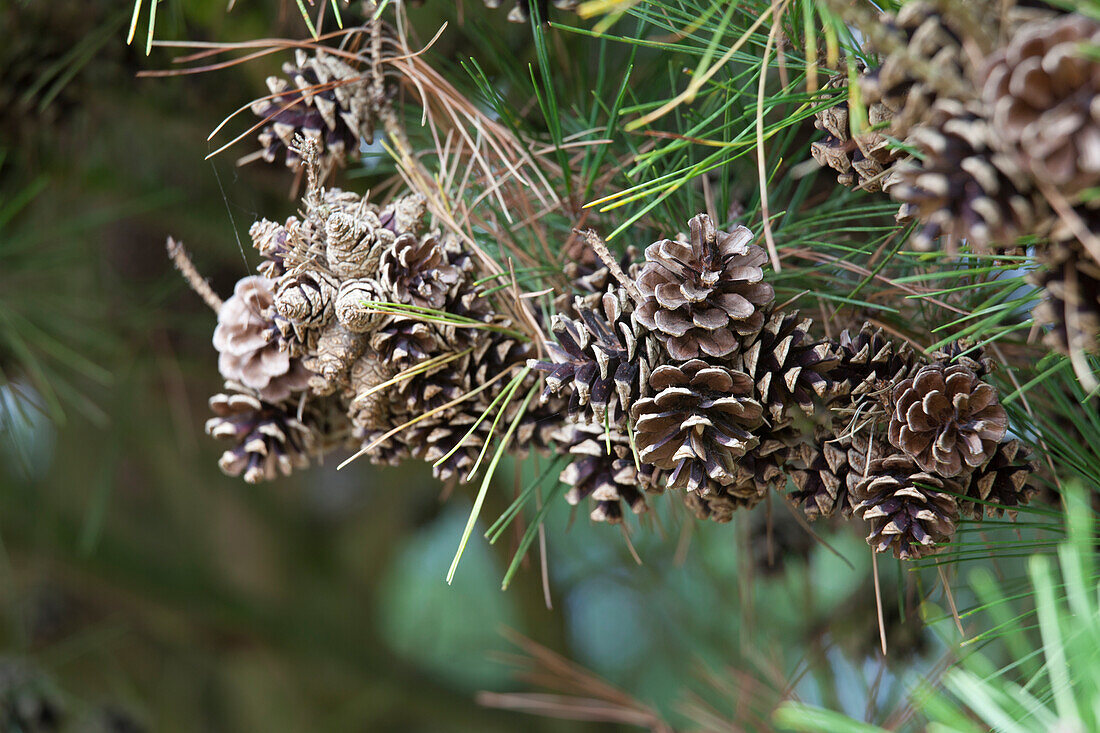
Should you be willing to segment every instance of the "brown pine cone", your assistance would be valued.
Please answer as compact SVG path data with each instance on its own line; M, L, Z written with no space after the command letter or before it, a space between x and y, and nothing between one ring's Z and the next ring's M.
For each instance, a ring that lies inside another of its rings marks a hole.
M338 283L328 274L316 269L302 269L282 275L277 282L274 299L274 307L276 312L292 324L307 328L319 329L329 324L334 318L334 304L338 290Z
M325 221L325 258L329 271L340 280L375 277L379 262L383 252L395 242L396 235L383 225L373 206L359 210L340 210L332 212Z
M929 251L939 237L947 237L946 250L952 254L963 239L977 250L1011 247L1019 237L1036 231L1046 220L1046 206L1033 189L1029 178L1012 157L996 151L995 134L982 115L979 103L964 104L955 100L941 99L929 111L927 123L916 129L909 140L923 155L924 160L900 166L898 170L899 181L889 193L907 207L906 211L925 225L910 239L915 248Z
M1060 353L1077 357L1086 352L1096 352L1100 342L1100 266L1087 252L1077 239L1060 227L1056 227L1050 245L1038 250L1038 260L1044 267L1032 274L1031 281L1044 290L1043 300L1034 307L1033 316L1036 321L1049 327L1043 339L1046 344ZM1085 221L1091 232L1100 231L1100 215L1086 216Z
M961 512L973 519L979 520L985 516L1001 516L1007 511L1011 518L1015 518L1016 507L1027 504L1037 491L1037 487L1027 484L1028 480L1038 469L1038 464L1018 440L1014 439L1000 443L989 460L971 475L965 494L967 498L984 502L959 500Z
M766 311L774 302L774 291L763 279L763 267L768 256L760 247L750 244L754 235L746 228L738 225L733 232L719 232L707 214L700 214L690 220L690 241L665 240L651 245L645 251L646 262L637 278L637 288L642 298L634 317L663 342L673 360L687 360L704 356L723 357L738 351L740 339L754 335L764 324Z
M791 470L791 478L796 487L789 497L801 507L809 521L831 517L838 511L846 518L851 516L856 504L853 493L855 485L864 478L868 460L873 461L884 457L887 446L885 436L871 434L870 430L865 429L852 434L848 433L838 436L819 430L814 443L804 443L801 447L801 464L806 467Z
M342 324L334 321L324 328L319 335L315 352L303 358L303 365L314 374L309 381L309 385L314 395L328 395L347 386L351 367L363 354L367 347L367 336L349 331Z
M909 456L894 454L871 462L867 477L861 480L854 489L854 497L857 502L855 513L871 525L871 531L866 540L876 552L893 551L895 557L905 560L917 559L936 552L953 536L959 509L951 493L962 494L963 488L956 481L921 471Z
M836 391L831 375L840 360L839 355L826 340L814 342L809 334L812 318L800 319L795 311L789 314L776 313L771 316L758 334L745 341L738 356L733 362L734 368L747 374L755 381L758 399L762 402L774 429L789 421L789 410L797 406L805 415L812 415L815 409L815 399L825 399Z
M854 334L846 329L839 335L840 360L832 376L840 386L839 392L849 394L854 400L866 395L876 393L886 386L895 384L907 376L917 361L916 356L911 347L905 342L898 343L887 337L881 329L866 321L859 331Z
M726 486L735 480L735 460L760 441L751 431L762 423L763 407L753 397L754 385L748 375L728 368L710 365L700 360L690 360L678 366L662 365L653 370L649 384L655 396L637 400L632 409L637 446L642 461L671 472L666 484L671 488L683 488L694 491L705 489L708 479Z
M811 154L819 165L830 167L838 173L837 181L842 185L872 192L889 189L895 180L891 167L902 155L900 149L894 148L882 132L892 119L893 113L883 102L876 102L867 107L868 129L857 135L852 135L848 101L815 111L815 127L827 133L825 139L811 144ZM825 88L846 88L846 77L838 76L829 82Z
M393 301L423 308L442 309L446 303L449 290L464 279L462 270L449 262L442 242L436 234L429 234L419 237L409 233L399 235L391 246L382 253L379 265L379 280L384 290Z
M256 268L263 276L273 280L284 274L287 270L285 261L289 250L287 241L288 233L285 227L269 220L265 219L254 222L251 226L249 232L253 245L265 259Z
M1007 430L1007 413L999 403L996 388L982 381L970 368L960 364L946 365L938 363L921 367L912 378L906 379L895 386L891 396L893 404L888 433L891 444L913 458L921 470L949 477L972 471L989 459Z
M592 507L590 516L593 521L617 524L623 521L624 507L634 514L641 514L647 510L644 494L651 490L652 466L648 474L639 472L627 436L617 431L608 434L598 425L572 424L563 427L553 434L561 452L566 452L573 457L572 462L560 473L559 480L570 486L565 495L566 502L573 506L590 497Z
M957 364L965 367L972 371L977 377L983 379L992 373L995 365L992 359L985 355L983 348L973 348L969 342L964 340L951 342L933 351L930 356L932 361L947 366Z
M731 495L747 498L762 498L768 494L770 490L781 490L785 485L789 471L788 462L799 454L798 445L801 441L801 431L788 427L766 432L759 436L759 443L750 449L736 461L733 471L733 481L726 488Z
M323 179L336 167L344 167L349 156L358 154L361 138L372 141L378 100L372 100L367 76L331 54L318 49L312 57L303 50L296 50L294 63L286 62L282 69L289 79L275 76L266 79L271 96L253 103L252 112L267 123L260 129L259 138L262 158L269 163L282 156L287 166L297 171L302 162L292 144L296 134L317 142Z
M733 493L728 486L723 486L707 479L700 490L687 491L683 495L684 504L697 519L725 523L731 522L735 512L741 509L751 509L762 501L763 497L755 493L741 495Z
M633 305L623 292L612 288L601 297L595 308L589 308L579 299L575 306L579 318L573 319L557 313L553 318L551 328L559 343L547 343L546 348L552 362L532 361L532 368L546 373L546 389L542 398L568 390L570 413L576 415L583 413L587 419L602 425L609 422L617 427L625 416L627 407L649 393L649 378L652 370L661 358L659 346L631 316Z
M427 322L404 316L391 316L371 335L370 346L382 359L404 368L423 361L442 352L441 345L437 334Z
M1049 181L1070 197L1100 184L1100 92L1100 61L1090 55L1086 47L1100 45L1100 23L1080 14L1067 14L1049 22L1024 25L1013 37L1005 48L991 58L986 68L982 95L984 103L991 112L991 123L999 145L1014 152L1023 164L1039 179Z
M351 278L340 283L334 303L335 316L340 325L350 332L368 334L373 333L392 317L377 310L377 303L385 300L382 288L376 280L369 278Z
M288 398L291 393L302 391L308 386L309 374L300 361L271 340L272 322L266 317L274 300L273 281L259 276L252 276L240 279L235 287L233 296L224 301L218 313L218 323L213 336L213 345L219 353L218 368L224 379L237 382L254 391L263 399L270 402L280 402Z
M963 48L962 37L967 34L959 32L954 19L945 14L943 10L955 10L948 0L937 2L919 0L905 3L895 16L886 16L881 25L891 34L893 46L882 60L880 66L860 76L860 84L863 102L870 108L880 103L891 120L889 136L904 141L916 126L923 122L929 109L941 95L947 98L968 100L977 95L972 83L972 65Z
M219 461L222 472L232 476L242 476L246 482L253 483L276 478L278 474L289 475L293 469L306 467L315 441L310 430L297 419L290 408L266 402L246 394L218 394L211 397L209 404L215 416L207 421L205 429L211 437L233 441L234 446L223 453Z

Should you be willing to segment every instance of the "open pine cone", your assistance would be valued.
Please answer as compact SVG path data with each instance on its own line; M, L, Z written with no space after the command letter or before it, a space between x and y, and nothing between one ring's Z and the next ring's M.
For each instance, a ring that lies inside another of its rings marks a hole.
M914 459L921 470L950 478L971 471L989 460L1007 429L1007 413L999 403L996 388L982 381L969 367L961 364L947 365L937 363L921 367L914 376L897 384L892 391L893 408L888 431L890 443Z
M824 399L835 389L831 374L840 358L831 345L824 341L814 342L808 331L813 321L808 318L800 319L796 312L788 314L774 313L757 335L745 342L733 366L749 375L756 383L757 397L763 404L774 429L788 421L789 408L797 407L806 415L813 414L816 400Z
M222 471L231 476L242 476L246 482L253 483L276 478L280 474L289 475L293 469L308 466L313 437L309 429L298 420L288 407L262 401L252 396L239 394L214 394L209 403L215 416L206 422L206 432L214 438L232 441L234 446L224 452L219 461Z
M929 250L940 236L948 236L947 251L952 253L962 239L974 248L1011 247L1020 236L1033 232L1045 219L1045 205L1033 189L1029 178L1013 157L996 151L995 133L983 117L979 103L964 104L955 100L941 99L928 112L928 122L915 130L909 139L923 155L923 160L901 166L898 170L899 181L890 191L893 197L907 206L906 211L925 224L910 242L918 249Z
M1089 254L1078 240L1062 227L1056 227L1048 246L1039 250L1038 261L1045 266L1031 275L1032 281L1044 290L1044 298L1034 309L1033 314L1036 321L1050 327L1044 338L1046 344L1060 353L1077 357L1086 352L1095 352L1100 345L1100 265ZM1085 224L1093 233L1100 224L1100 215L1082 211Z
M730 232L719 232L708 215L700 214L690 220L690 241L665 240L651 245L645 251L646 262L636 280L641 301L635 315L638 321L664 342L671 357L676 360L688 360L703 356L722 357L736 352L741 338L755 334L764 324L766 310L774 301L773 288L763 281L763 267L768 255L759 247L751 244L754 235L741 225Z
M891 549L898 559L915 559L934 553L953 536L958 513L956 500L950 493L963 493L963 488L956 481L921 471L909 456L895 454L870 463L867 477L861 480L854 489L854 497L857 502L855 513L872 525L866 541L875 551L881 553Z
M1038 489L1026 483L1039 467L1018 440L1012 439L999 444L990 459L972 474L965 493L968 498L984 502L960 500L960 510L973 519L980 519L984 516L1001 516L1007 511L1011 517L1015 517L1016 507L1027 504Z
M723 486L711 480L705 480L699 489L683 493L684 504L697 519L725 523L730 522L737 511L743 509L750 509L756 506L763 500L764 496L753 492L735 493L730 486Z
M887 189L896 181L890 166L902 155L900 150L893 147L882 131L892 119L893 111L881 102L875 102L867 107L867 130L852 135L848 101L815 111L815 127L827 133L825 138L810 145L811 154L819 165L830 167L838 173L837 180L842 185L873 192ZM844 87L847 78L841 76L829 82L825 88Z
M569 411L575 415L590 407L594 421L599 424L607 422L609 408L613 425L617 425L625 416L628 406L650 393L649 380L652 369L660 360L658 345L631 316L633 305L621 291L610 288L592 309L579 299L575 305L578 318L573 319L557 313L553 318L551 328L558 342L545 345L552 362L532 362L533 368L547 373L545 397L569 389Z
M671 488L683 488L694 491L703 490L708 480L727 486L735 480L735 460L759 442L751 431L762 423L763 407L753 397L754 386L748 375L725 367L713 366L696 359L677 366L661 365L654 370L649 381L655 396L639 400L632 408L637 447L642 461L671 472L667 484Z
M271 96L253 103L252 112L266 123L259 133L262 159L270 163L282 155L288 167L297 170L302 163L292 142L297 134L316 141L320 156L319 163L324 177L335 168L344 166L349 156L358 153L360 138L372 141L377 101L371 99L368 77L340 59L319 49L312 56L300 49L296 51L294 63L287 62L282 66L287 78L272 76L266 80Z
M854 334L846 329L839 335L840 360L833 373L833 378L840 386L840 391L855 399L878 391L887 385L893 385L905 378L916 362L916 357L911 347L906 343L898 343L885 336L882 330L867 322Z
M267 315L274 300L273 282L259 275L240 279L235 287L233 296L224 301L218 313L218 323L213 336L213 343L219 354L218 369L226 380L235 381L257 392L262 399L271 402L280 402L288 398L292 392L302 391L307 387L310 375L300 362L271 339L272 324Z
M854 433L846 432L838 437L819 429L814 442L801 444L801 462L804 467L791 470L791 478L796 487L789 497L801 507L809 521L832 516L839 511L843 517L851 517L856 504L853 492L856 485L864 478L868 462L885 457L886 442L884 436L871 434L870 430L864 429Z
M1088 54L1087 46L1100 44L1100 23L1079 14L1067 14L1045 23L1031 23L1020 29L1005 48L989 61L982 90L983 102L992 111L991 119L998 143L1015 153L1037 178L1050 181L1069 197L1100 184L1100 63Z
M573 458L573 462L561 472L559 480L570 486L565 496L567 502L575 506L588 497L592 503L590 517L596 522L621 523L625 508L636 515L647 511L644 493L656 490L652 485L652 472L648 475L638 472L627 436L617 431L608 434L598 425L573 424L563 427L554 434L554 438Z
M383 252L379 266L379 279L384 289L396 302L409 304L423 308L440 309L445 305L448 293L463 277L461 270L448 261L442 242L436 234L428 234L418 238L410 232L399 236L389 249Z

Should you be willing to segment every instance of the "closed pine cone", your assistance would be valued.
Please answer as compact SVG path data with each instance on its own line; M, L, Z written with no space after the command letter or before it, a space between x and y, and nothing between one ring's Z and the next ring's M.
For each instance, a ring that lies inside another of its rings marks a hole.
M210 408L216 415L206 422L206 432L214 438L232 441L233 447L225 451L219 460L219 465L224 473L231 476L242 476L246 482L253 483L276 478L280 474L289 475L293 469L307 467L314 440L309 429L299 422L290 408L266 402L246 394L217 394L210 398Z
M921 471L909 456L895 454L871 463L866 477L855 486L854 495L857 502L855 513L871 524L871 532L866 538L869 545L879 554L890 549L898 559L917 559L934 553L953 536L959 509L951 493L963 493L963 488L956 481Z
M1083 363L1082 353L1096 351L1100 342L1100 265L1089 254L1078 240L1062 227L1056 227L1049 246L1038 249L1038 260L1044 267L1031 275L1031 281L1043 289L1043 300L1034 308L1033 316L1036 321L1049 327L1043 342L1060 353L1073 356ZM1100 231L1100 215L1082 212L1087 227L1093 232Z
M626 435L616 431L606 434L602 426L572 424L561 428L553 435L560 447L572 457L572 463L561 472L558 480L570 486L565 495L566 501L574 507L587 498L592 499L590 516L593 521L615 524L621 523L626 509L635 514L640 514L647 510L644 494L649 485L649 477L639 473Z
M324 177L335 168L345 166L348 157L358 153L360 137L372 142L377 100L372 100L367 77L337 57L320 50L311 56L303 50L297 50L294 63L287 62L282 66L287 78L272 76L266 80L272 96L252 104L252 112L266 122L259 134L262 158L273 163L281 155L288 167L298 170L301 161L292 143L296 134L316 141L320 155L320 165Z
M965 493L968 498L984 502L960 500L960 510L973 519L980 519L984 516L1002 516L1006 511L1014 518L1018 506L1027 504L1038 489L1027 482L1038 469L1038 465L1018 440L1014 439L1000 443L990 459L972 474Z
M840 386L840 391L849 395L854 399L877 392L885 386L895 384L906 377L916 362L916 355L906 342L896 342L885 335L882 329L866 321L859 331L854 333L846 329L839 335L840 360L832 376Z
M868 427L853 433L846 431L842 435L834 436L826 431L819 431L814 441L801 446L801 462L804 467L791 470L791 478L796 487L789 497L800 507L810 521L833 516L838 511L846 518L851 516L856 504L853 492L856 485L864 478L868 460L872 461L885 457L886 442L885 436L872 434Z
M749 375L756 383L757 397L763 404L773 427L778 427L789 420L789 409L797 407L807 416L813 414L816 400L826 399L835 390L831 374L841 358L827 341L813 341L809 333L812 318L800 319L796 311L789 314L777 313L772 315L757 335L745 341L733 367Z
M1004 49L991 59L987 67L982 93L987 108L992 110L991 121L998 143L1015 153L1037 178L1049 181L1070 197L1100 184L1100 64L1085 48L1100 43L1100 23L1079 14L1067 14L1049 22L1028 24L1019 30Z
M911 241L916 249L929 250L939 237L948 237L947 251L952 254L962 239L977 250L1011 247L1019 237L1033 232L1045 220L1045 206L1032 187L1030 179L1013 157L996 151L994 134L977 103L964 104L955 100L940 99L929 112L928 123L915 130L910 140L924 156L924 160L899 167L899 183L891 189L891 196L908 206L906 211L924 224Z
M649 380L652 368L660 361L659 345L631 316L633 305L622 292L611 287L592 308L579 299L575 305L576 319L560 314L553 315L551 328L558 342L545 344L551 362L532 362L533 368L546 373L546 388L543 398L568 391L570 412L602 425L607 421L610 408L610 423L617 426L625 415L629 405L649 394Z
M641 460L669 471L668 486L696 491L704 489L709 479L725 486L734 481L735 460L759 442L751 431L762 423L763 408L753 397L754 386L748 375L723 367L710 365L700 360L691 360L678 366L663 365L655 369L649 382L655 396L636 401L632 409L637 445Z
M277 282L274 300L275 311L292 324L306 328L319 329L329 324L334 318L334 305L338 290L338 284L329 274L317 269L302 269L282 275Z
M218 323L213 336L213 343L219 354L219 371L225 379L237 382L255 391L263 399L270 402L281 402L293 393L307 388L310 375L298 359L294 358L270 339L272 324L267 315L274 298L273 281L258 275L240 279L235 287L233 296L224 301L218 313Z
M960 364L948 365L937 363L921 367L913 377L902 381L892 391L893 406L888 433L891 444L913 458L922 471L933 472L946 478L969 472L987 461L1007 431L1007 413L999 403L996 388L982 381L970 368Z
M830 167L838 173L837 181L842 185L872 192L888 189L896 180L891 170L892 165L902 154L900 150L893 148L885 135L881 131L884 125L892 120L893 111L880 101L869 105L867 109L867 121L868 129L856 135L852 134L848 101L815 112L815 127L827 133L825 139L811 144L811 155L820 165ZM827 84L826 88L844 87L846 78L838 77Z
M763 279L763 268L768 256L760 247L751 244L754 235L746 228L738 225L732 232L719 232L707 214L700 214L690 220L691 235L688 242L667 239L648 246L645 252L646 262L636 280L641 301L635 315L638 321L664 342L671 357L676 360L687 360L703 356L724 357L739 349L739 340L757 333L764 324L766 309L774 302L774 291Z

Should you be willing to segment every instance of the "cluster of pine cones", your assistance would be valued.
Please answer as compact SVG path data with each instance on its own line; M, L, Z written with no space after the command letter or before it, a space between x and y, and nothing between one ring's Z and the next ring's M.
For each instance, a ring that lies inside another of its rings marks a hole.
M872 191L883 190L900 203L899 220L917 219L919 227L911 243L923 250L941 242L952 255L963 242L975 251L1002 253L1014 250L1024 237L1042 266L1033 277L1046 296L1034 313L1037 322L1047 325L1047 344L1081 361L1082 353L1096 351L1100 332L1100 201L1100 61L1088 50L1100 42L1100 22L1035 3L959 3L948 0L916 0L866 30L881 64L858 74L859 95L866 107L866 126L854 130L847 102L817 111L816 124L827 136L810 147L816 161L837 170L839 183Z

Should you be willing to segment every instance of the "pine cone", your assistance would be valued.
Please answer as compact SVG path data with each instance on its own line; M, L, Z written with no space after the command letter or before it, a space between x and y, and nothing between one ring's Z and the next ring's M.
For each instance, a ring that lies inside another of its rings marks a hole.
M423 361L442 352L442 346L436 332L424 321L404 316L391 316L371 335L370 348L384 360L404 368Z
M731 493L730 487L720 485L713 481L705 480L701 489L683 493L683 500L685 505L697 519L714 521L720 523L727 523L731 521L735 512L741 509L751 509L761 502L763 497L754 493L744 496Z
M1045 23L1028 24L1020 29L1005 48L990 59L986 69L982 95L986 108L992 111L991 122L998 144L1014 153L1037 178L1050 181L1071 197L1100 184L1100 84L1100 62L1088 55L1087 47L1100 44L1100 23L1079 14L1069 14Z
M766 310L774 301L774 289L763 281L763 266L768 256L760 247L750 244L754 235L741 225L730 233L717 231L709 216L701 214L690 220L690 242L666 240L650 245L645 252L646 261L636 281L642 298L634 317L664 343L671 357L676 360L694 359L704 355L723 358L737 351L740 339L756 334L764 324Z
M987 461L1007 431L1007 414L999 403L996 389L983 381L970 369L963 365L932 364L920 368L914 376L897 384L892 391L893 408L888 431L891 444L913 458L922 471L933 472L945 477L952 477L973 470Z
M329 271L339 279L347 280L372 277L376 275L382 253L393 244L396 238L395 234L383 225L377 213L373 208L360 211L336 211L331 213L325 221L325 258Z
M916 559L939 551L937 545L949 541L955 531L958 509L952 493L960 494L964 490L956 481L921 471L908 456L896 454L871 462L867 476L856 485L853 493L857 503L855 513L871 524L871 531L866 539L869 545L879 554L891 548L898 559Z
M1012 439L999 444L989 460L971 475L965 494L969 498L983 502L960 500L960 509L967 516L979 520L985 516L1002 516L1006 511L1015 519L1016 507L1027 504L1037 491L1036 487L1027 484L1028 480L1038 469L1038 465L1018 440Z
M332 322L319 335L315 352L303 358L303 365L314 374L309 380L309 385L313 393L320 396L332 394L336 390L347 386L351 367L367 348L367 337L363 334L351 332L338 322Z
M1038 260L1045 266L1033 274L1030 279L1044 291L1043 301L1036 305L1033 314L1034 320L1050 327L1043 339L1046 344L1062 354L1078 356L1084 352L1095 352L1100 344L1100 266L1074 237L1057 226L1049 246L1038 250ZM1093 232L1099 231L1100 215L1085 216L1086 225Z
M1045 206L1032 188L1030 180L1012 157L995 151L995 134L982 116L979 103L966 105L954 100L941 99L929 112L928 123L915 130L910 139L924 157L920 163L907 164L898 168L899 182L891 190L891 195L908 207L907 212L917 217L925 226L910 240L916 249L929 250L940 236L948 236L947 249L950 254L962 239L979 251L999 244L1002 248L1012 246L1019 237L1035 231L1045 219Z
M768 494L770 490L781 490L786 483L788 472L787 462L796 454L796 447L800 441L800 431L792 428L784 428L779 430L767 432L760 436L758 444L750 449L736 461L733 470L733 481L725 488L731 495L747 498L762 498Z
M392 317L377 310L377 303L385 300L382 287L377 281L369 278L354 278L345 280L340 285L334 303L334 313L339 324L349 331L355 333L373 333Z
M338 284L330 275L315 269L303 269L283 276L277 281L274 299L275 311L292 324L299 326L318 329L324 327L334 318L334 303L338 290Z
M941 11L955 9L948 0L934 2L918 1L905 3L895 16L885 16L882 26L892 33L896 45L882 60L880 66L860 76L860 84L863 102L870 108L881 104L892 123L887 134L896 139L905 140L913 129L923 121L929 109L941 95L951 99L968 100L977 94L971 82L972 66L962 44L962 34L956 29L954 21Z
M810 146L811 154L819 165L829 167L838 172L837 180L842 185L872 192L889 189L896 179L890 167L902 154L900 150L893 148L887 138L880 130L892 120L893 113L883 102L876 102L867 107L868 129L857 135L852 135L848 102L844 102L815 111L815 127L826 132L826 137ZM825 88L845 88L846 77L837 77L829 82Z
M384 359L372 354L364 354L355 361L350 369L347 395L350 401L348 407L348 415L354 427L362 432L384 431L392 427L391 418L390 395L382 386L396 375L395 366L388 359Z
M214 438L230 440L235 446L224 452L219 461L222 471L231 476L242 476L249 483L275 479L278 474L289 475L294 468L303 468L309 464L309 455L313 442L312 434L286 407L266 402L244 394L218 394L211 397L209 404L216 417L207 420L205 431Z
M650 485L650 477L639 473L630 446L628 437L615 430L609 434L599 425L567 425L553 434L562 452L569 452L574 461L561 472L559 480L570 487L565 496L568 503L574 507L586 498L592 498L591 520L599 522L622 523L624 506L636 515L647 511L644 495Z
M296 134L316 141L320 155L320 165L325 177L336 167L344 167L348 156L358 154L360 138L373 142L373 126L379 100L372 100L366 76L337 57L320 50L311 56L303 50L296 50L295 63L285 63L282 70L290 80L275 76L269 77L266 83L272 95L251 105L253 113L267 122L259 134L262 158L270 164L282 154L288 167L296 171L302 162L292 144Z
M285 261L289 250L287 241L288 233L285 227L269 220L263 219L255 222L250 226L249 234L254 246L264 259L257 267L262 276L274 280L284 274L287 270Z
M885 457L886 437L872 434L866 429L834 437L826 431L819 431L813 443L804 443L801 447L801 462L805 467L790 471L796 489L789 497L801 507L809 521L832 516L838 511L846 518L851 516L856 504L853 493L855 485L864 478L869 455L871 461Z
M572 319L560 314L553 316L551 329L559 342L545 344L553 362L532 362L533 368L547 373L544 400L569 388L569 411L574 415L590 407L592 415L589 419L601 425L607 423L610 408L610 423L617 426L625 416L627 407L649 393L649 378L653 367L660 359L659 346L631 316L633 306L622 292L612 288L601 297L597 308L590 308L578 299L575 308L579 318Z
M866 322L854 336L847 328L839 336L841 358L833 374L833 378L840 385L839 392L848 394L854 399L877 392L885 386L895 384L906 377L916 362L916 357L911 347L903 342L899 344L885 336L882 329Z
M740 353L733 363L734 368L749 375L756 383L757 397L763 404L774 429L789 421L788 409L797 406L805 415L812 415L815 409L815 398L824 399L836 389L830 374L840 361L840 355L825 341L812 342L809 330L813 319L799 319L797 312L788 314L774 313L756 336L745 341Z
M749 375L723 367L710 365L700 360L691 360L678 366L662 365L653 371L648 384L656 395L636 401L632 409L640 460L671 472L667 483L670 488L684 488L695 491L703 490L709 479L726 486L734 480L735 460L759 442L750 431L762 423L763 408L753 397L753 385Z
M409 304L424 308L441 309L446 304L448 291L464 279L462 271L448 261L443 245L437 235L430 234L420 237L407 233L399 236L389 248L382 253L379 268L379 280L384 290L397 302Z
M510 22L517 23L527 23L530 17L530 0L515 0L514 4L507 17ZM543 23L550 23L548 14L549 4L548 0L536 0L540 18ZM573 10L578 4L580 0L554 0L553 4L556 8L564 10ZM489 8L497 8L501 6L503 0L483 0L485 6Z
M253 276L240 279L235 287L233 296L224 301L218 313L218 323L213 336L213 345L219 353L219 371L225 379L238 382L258 393L266 401L279 402L289 397L291 393L303 390L308 386L309 374L300 361L284 351L270 337L271 322L265 317L274 301L273 282L264 277Z

